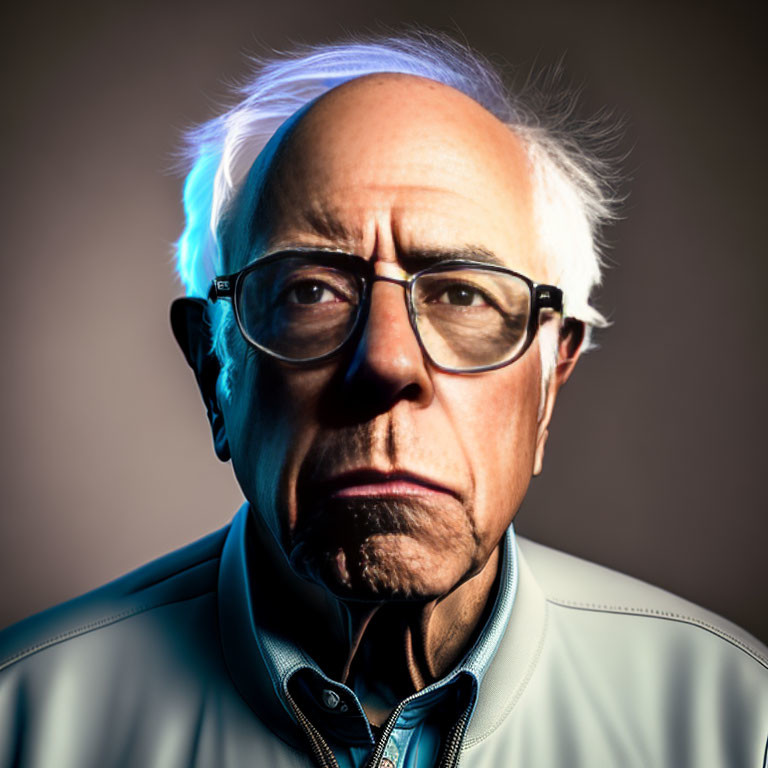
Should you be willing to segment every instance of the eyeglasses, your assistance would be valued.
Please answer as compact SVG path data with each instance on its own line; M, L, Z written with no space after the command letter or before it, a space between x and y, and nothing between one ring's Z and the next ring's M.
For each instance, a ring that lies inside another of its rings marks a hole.
M519 358L533 342L542 309L562 314L562 291L554 286L538 284L523 275L503 267L463 261L443 261L402 279L375 274L372 262L355 255L331 251L293 250L266 255L237 273L214 278L208 297L211 302L226 298L232 301L239 330L250 345L277 359L294 364L308 364L323 361L340 352L364 325L369 310L372 285L379 280L403 286L410 324L427 359L438 369L458 373L480 372L502 367Z

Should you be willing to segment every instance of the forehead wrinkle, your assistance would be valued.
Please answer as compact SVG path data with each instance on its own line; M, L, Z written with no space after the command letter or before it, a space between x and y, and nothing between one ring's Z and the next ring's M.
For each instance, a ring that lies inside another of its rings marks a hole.
M364 239L364 228L357 223L344 220L333 211L319 195L313 199L286 205L284 199L275 212L275 221L272 227L269 247L275 247L281 244L311 245L315 244L325 246L330 245L343 247L349 250L354 250L356 244ZM326 242L318 243L314 242L317 238ZM289 202L292 196L288 196Z
M363 238L363 228L351 222L345 222L327 207L322 205L309 205L302 209L299 215L303 223L315 233L329 240L337 240L341 242L360 242Z
M279 218L297 219L292 225L305 226L314 233L331 240L337 239L343 242L362 241L365 235L365 225L349 220L345 221L336 210L339 206L335 206L320 194L315 193L304 206L290 211L282 210L278 211L278 229L280 223ZM446 190L440 186L428 185L400 185L397 190L386 184L365 184L364 189L379 193L387 193L391 199L387 201L385 196L378 198L375 208L371 207L362 212L367 219L381 212L382 207L387 209L394 233L396 221L403 213L410 213L411 209L402 210L403 206L397 202L402 194L410 191L429 192L445 196ZM272 182L278 189L284 185L279 176ZM292 179L293 191L295 195L295 181ZM281 194L281 199L292 195Z
M275 212L272 243L280 247L294 237L296 244L338 247L371 259L386 251L395 257L408 251L434 252L427 258L473 258L462 242L455 243L463 252L451 254L453 236L443 242L432 239L422 226L433 209L442 211L441 196L448 194L451 206L457 197L477 202L469 187L485 174L484 187L498 187L509 204L509 214L490 209L495 216L491 230L515 230L509 250L494 238L487 243L502 258L489 259L480 247L476 251L477 260L530 271L517 262L518 251L534 253L529 223L533 218L530 169L521 138L473 100L446 86L427 85L440 90L440 100L427 102L425 125L434 119L441 149L450 157L435 154L427 143L422 153L420 136L393 123L391 132L411 154L398 153L389 140L389 119L402 113L387 111L382 101L414 110L403 102L404 94L418 101L426 84L418 78L400 78L397 90L389 78L376 78L378 86L386 84L383 100L379 88L372 103L372 82L363 79L338 87L316 101L291 130L273 180L280 200ZM442 185L441 169L450 166L454 172ZM483 237L466 232L468 241L481 245ZM354 151L348 143L360 133L367 141L353 141ZM424 176L413 164L426 163ZM463 168L470 177L467 184L458 183L464 175ZM532 277L543 279L537 268ZM480 133L489 140L480 142Z

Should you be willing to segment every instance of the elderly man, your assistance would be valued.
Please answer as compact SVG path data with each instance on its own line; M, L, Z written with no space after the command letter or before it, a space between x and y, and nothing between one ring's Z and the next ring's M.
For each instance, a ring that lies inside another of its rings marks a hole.
M0 741L6 766L452 766L762 766L768 732L768 651L744 632L694 606L633 580L514 537L511 525L532 475L540 473L554 403L600 316L587 302L599 274L593 235L608 208L594 164L568 139L551 132L508 93L481 59L441 38L413 38L308 50L263 66L237 106L193 135L194 163L184 191L188 225L179 243L179 269L190 295L172 306L173 331L197 377L220 460L230 459L247 501L228 528L58 609L23 623L2 636Z

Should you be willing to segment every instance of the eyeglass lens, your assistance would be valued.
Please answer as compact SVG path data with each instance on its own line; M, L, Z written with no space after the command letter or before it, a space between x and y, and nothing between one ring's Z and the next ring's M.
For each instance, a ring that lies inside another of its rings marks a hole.
M338 348L351 334L359 311L360 287L355 276L343 270L309 263L300 258L287 258L267 263L243 276L237 301L241 324L247 336L260 346L289 360L304 360L320 357Z
M360 311L362 285L359 278L343 269L310 263L300 257L289 257L266 263L243 275L238 287L237 306L241 325L246 335L259 346L286 359L299 361L322 357L340 347L352 333ZM517 276L476 268L463 268L426 272L413 282L412 295L415 323L423 346L434 363L442 367L463 370L493 365L513 358L525 343L529 316L531 296L528 284Z
M416 280L413 289L413 300L416 322L423 344L431 358L440 366L457 369L477 368L495 364L513 357L525 343L530 309L530 291L527 283L513 275L476 269L426 273Z

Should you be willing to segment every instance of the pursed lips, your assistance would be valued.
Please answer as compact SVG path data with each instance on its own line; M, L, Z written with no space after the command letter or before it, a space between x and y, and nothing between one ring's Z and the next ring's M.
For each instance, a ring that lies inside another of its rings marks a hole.
M341 473L321 482L319 485L322 495L331 498L371 497L369 498L449 495L458 499L460 494L439 482L407 471L394 471L386 472L374 469L358 469Z

